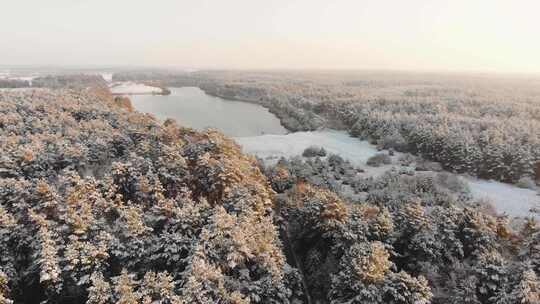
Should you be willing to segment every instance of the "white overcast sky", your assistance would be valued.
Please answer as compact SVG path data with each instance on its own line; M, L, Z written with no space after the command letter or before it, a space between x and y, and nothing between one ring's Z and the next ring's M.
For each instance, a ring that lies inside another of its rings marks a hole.
M0 65L150 65L204 68L258 68L381 69L453 70L540 73L540 0L256 0L66 0L0 0Z

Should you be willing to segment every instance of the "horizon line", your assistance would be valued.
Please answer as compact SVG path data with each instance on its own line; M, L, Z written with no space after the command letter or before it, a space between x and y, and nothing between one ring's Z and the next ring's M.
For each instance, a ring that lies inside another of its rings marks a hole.
M540 77L540 71L536 72L528 71L512 71L481 69L457 69L427 68L423 69L401 68L369 68L353 67L349 68L337 67L256 67L207 67L186 66L175 64L100 64L4 64L0 63L0 69L28 69L32 68L41 69L80 69L84 70L97 69L125 69L170 70L193 70L198 72L203 71L240 71L283 72L373 72L410 73L441 74L458 74L481 75L495 75L502 76L506 75L517 76L531 76Z

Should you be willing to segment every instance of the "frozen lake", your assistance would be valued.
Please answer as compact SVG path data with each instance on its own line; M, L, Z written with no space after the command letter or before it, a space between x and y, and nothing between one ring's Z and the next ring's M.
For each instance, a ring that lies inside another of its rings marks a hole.
M536 191L531 189L523 189L513 185L489 180L484 180L473 178L466 178L470 187L471 193L474 198L479 200L486 199L495 209L499 214L506 214L511 217L528 216L533 216L540 220L540 214L535 212L531 212L531 210L540 210L540 197Z
M255 136L265 134L286 134L287 130L281 126L279 119L262 106L245 102L225 100L221 98L208 95L198 88L194 87L185 87L181 88L170 88L171 94L166 96L158 95L134 95L130 97L136 110L154 114L160 119L173 118L181 125L200 130L211 127L218 129L228 136L237 137Z
M362 141L352 137L343 131L329 130L320 130L322 131L302 132L297 132L284 135L267 135L248 137L240 137L235 139L242 147L244 152L256 155L264 160L271 162L282 157L289 157L300 156L305 149L310 146L317 146L322 147L330 154L336 154L350 161L354 164L359 166L364 165L368 158L378 153L377 149L366 141Z
M327 152L339 155L352 163L365 169L367 174L373 176L378 176L394 167L400 167L395 164L382 166L377 168L366 166L366 162L368 158L378 153L376 147L368 143L349 136L346 132L333 130L324 130L311 132L298 132L285 135L268 135L238 138L234 138L242 147L244 152L258 156L266 163L271 164L276 162L282 157L291 157L300 156L305 148L314 145L324 147ZM540 219L539 215L531 210L540 210L540 198L535 190L525 189L509 184L463 176L459 177L468 183L472 197L476 200L487 201L500 214L506 214L512 218L515 217L532 216Z
M146 94L150 95L154 94L158 94L162 91L160 88L132 82L117 82L109 84L111 92L114 94L125 95L142 95ZM103 75L101 76L107 81ZM112 81L112 75L111 78Z
M378 153L377 148L367 142L351 137L345 131L327 130L289 133L280 124L278 118L261 106L245 102L224 100L224 99L207 95L201 89L190 87L184 88L171 88L171 95L166 96L158 95L137 95L131 96L133 105L138 111L152 113L160 119L173 118L177 120L179 124L201 130L208 127L216 128L233 138L241 145L244 152L255 155L269 163L274 163L281 157L288 157L301 156L304 149L310 146L321 146L329 153L339 155L355 165L366 169L366 174L374 176L379 175L397 164L374 168L365 166L367 159ZM481 180L467 177L460 177L467 181L473 197L478 200L487 200L499 214L507 214L511 217L534 216L538 218L538 214L529 211L533 208L540 209L540 198L534 190L519 188L513 185L492 181Z

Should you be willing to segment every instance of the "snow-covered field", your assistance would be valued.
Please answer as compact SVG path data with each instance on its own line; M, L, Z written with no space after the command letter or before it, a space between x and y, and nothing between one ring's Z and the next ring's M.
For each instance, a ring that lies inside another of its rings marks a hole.
M394 164L377 167L366 166L366 161L375 154L380 153L375 147L367 142L352 137L343 131L331 130L323 130L310 132L298 132L281 135L271 134L234 138L242 147L244 152L255 155L269 164L275 163L282 157L288 158L302 155L303 151L310 146L317 146L322 147L330 154L335 154L339 155L353 164L364 169L363 176L371 176L376 177L393 168L397 170L406 169L398 165L399 152L392 157ZM529 212L533 208L540 208L540 198L534 190L524 189L508 184L465 177L461 177L467 181L473 197L477 200L487 200L499 214L505 213L513 217L518 216L535 216L540 218L540 213ZM111 83L113 93L120 94L150 94L154 92L160 92L161 89L131 82ZM186 115L197 115L186 108ZM423 171L428 174L437 174L434 172Z
M504 213L512 217L527 216L533 216L540 219L540 214L531 212L531 209L540 210L540 197L536 191L529 189L523 189L512 185L494 181L483 180L474 178L466 178L469 184L471 191L471 193L475 199L486 199L490 202L497 212L501 214Z
M322 130L324 131L301 132L297 132L284 135L265 135L249 137L238 137L234 139L242 146L244 153L253 154L267 161L276 161L281 157L290 157L302 155L302 153L308 146L318 146L322 147L329 153L337 154L357 165L364 165L368 158L377 153L377 149L365 141L361 141L348 135L346 132L333 130Z
M117 82L111 84L110 89L113 94L123 94L127 95L142 94L146 94L159 93L162 91L161 88L149 86L142 84L131 82Z
M109 73L104 72L100 73L100 74L104 80L110 83L111 82L112 82L113 73Z
M382 166L377 168L366 166L366 162L368 158L378 153L376 147L368 143L349 136L346 132L331 130L323 130L325 131L299 132L282 135L265 135L249 137L238 137L234 139L242 146L244 153L254 154L268 163L274 163L281 157L289 157L300 156L305 148L314 145L323 147L330 153L337 154L354 164L365 169L365 175L377 176L397 165L395 164ZM532 207L540 210L540 198L534 190L520 188L516 186L499 182L482 180L468 177L463 177L468 182L473 198L477 200L487 200L499 214L507 214L512 217L534 216L540 218L540 214L531 212ZM395 162L398 155L393 158Z

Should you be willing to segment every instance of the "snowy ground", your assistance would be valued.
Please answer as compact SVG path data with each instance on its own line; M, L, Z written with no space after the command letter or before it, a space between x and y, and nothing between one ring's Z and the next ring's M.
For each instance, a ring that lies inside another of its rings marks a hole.
M284 135L265 135L249 137L238 137L234 139L242 146L245 153L253 154L269 162L276 161L281 157L289 157L300 156L305 149L310 146L317 146L322 147L329 153L337 154L357 165L364 165L368 158L377 153L377 149L368 143L349 136L345 131L325 130L324 131L302 132L297 132Z
M100 74L104 80L108 82L109 83L113 82L112 81L113 73L109 73L104 72L100 73Z
M116 82L111 84L110 88L112 93L115 94L131 95L140 94L144 94L161 93L162 89L161 88L149 86L142 84L131 82Z
M365 164L368 158L378 153L376 147L368 143L349 136L346 132L331 130L309 132L298 132L285 135L265 135L249 137L239 137L234 139L242 146L244 152L258 156L268 163L274 163L282 157L288 157L301 156L304 149L312 145L324 147L328 153L338 154L355 165L364 168L366 175L378 176L393 168L400 169L396 162L399 155L392 157L394 164L377 167L370 167ZM497 213L517 217L532 216L540 218L540 214L530 211L540 210L540 198L535 190L523 189L512 185L499 182L482 180L468 177L463 177L468 183L474 200L487 200L495 209ZM423 172L430 174L427 170Z
M533 216L540 219L540 214L532 211L540 210L540 197L537 192L537 191L529 189L523 189L510 184L493 181L482 180L474 178L466 178L469 184L471 191L471 193L475 199L487 199L492 205L498 213L505 213L511 217L528 216Z
M23 75L25 76L19 75L14 75L8 72L0 72L0 79L17 80L24 81L28 81L30 85L32 84L32 80L38 77L37 75Z
M377 167L366 166L366 161L376 154L382 152L377 150L375 146L369 143L350 136L349 134L343 131L331 130L322 130L324 131L301 132L290 133L285 135L266 135L247 137L236 137L235 139L242 147L245 153L252 154L262 159L266 164L274 164L282 157L288 158L292 157L301 156L303 152L307 147L312 146L324 147L328 154L336 154L349 161L354 165L361 168L365 171L364 175L369 176L377 177L394 168L399 169L399 167L396 163L401 153L396 153L392 158L394 164Z

